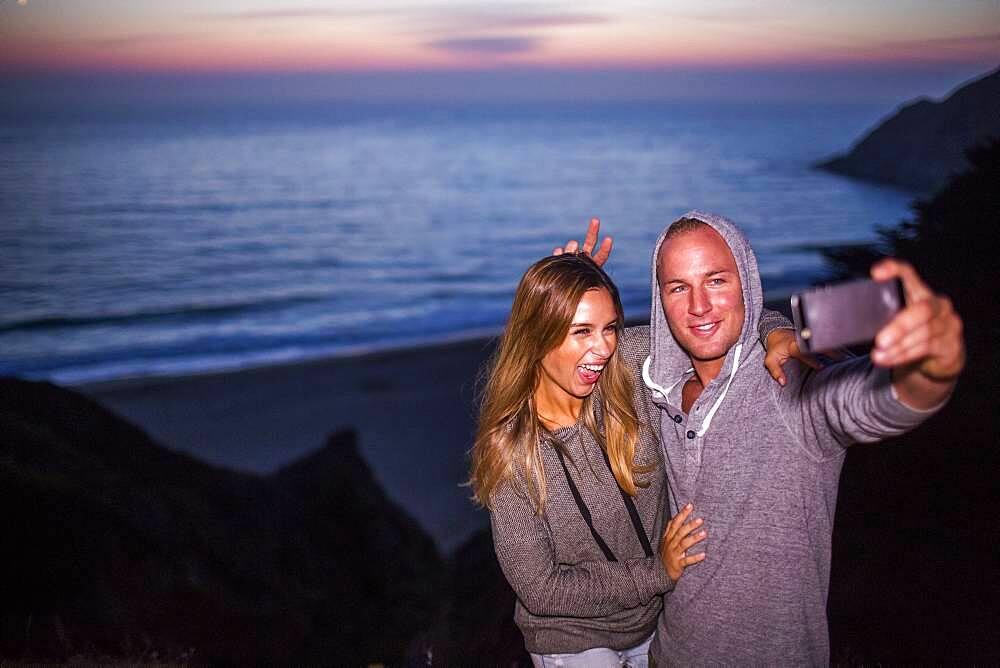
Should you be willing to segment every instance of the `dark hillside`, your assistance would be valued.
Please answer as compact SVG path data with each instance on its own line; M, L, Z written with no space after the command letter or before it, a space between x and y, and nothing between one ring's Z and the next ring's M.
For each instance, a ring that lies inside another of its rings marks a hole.
M873 447L854 447L849 453L842 478L834 541L834 555L829 608L834 660L870 663L1000 663L1000 645L995 626L1000 614L1000 551L996 548L1000 532L1000 435L997 404L1000 329L997 318L1000 211L1000 141L969 151L970 169L955 178L932 199L914 204L915 219L881 232L884 252L912 261L932 288L949 296L963 319L968 350L968 365L948 406L913 433ZM841 277L864 274L880 251L851 249L827 253Z
M0 578L0 658L23 660L173 661L233 665L317 662L348 664L401 661L440 603L446 573L432 541L412 520L387 499L357 451L353 432L336 433L321 451L269 478L245 475L215 468L157 445L145 433L77 393L45 383L0 378L0 486L4 491L4 555Z

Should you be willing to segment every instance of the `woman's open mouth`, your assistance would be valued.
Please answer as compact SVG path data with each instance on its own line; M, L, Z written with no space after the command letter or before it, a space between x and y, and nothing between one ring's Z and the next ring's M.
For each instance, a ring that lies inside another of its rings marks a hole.
M606 364L582 364L577 366L580 379L586 384L593 384L597 382Z

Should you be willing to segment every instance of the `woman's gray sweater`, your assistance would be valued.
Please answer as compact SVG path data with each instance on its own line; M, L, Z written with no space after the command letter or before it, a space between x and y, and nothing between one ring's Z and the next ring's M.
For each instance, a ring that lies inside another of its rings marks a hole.
M651 472L636 477L648 486L639 488L634 501L654 554L647 558L634 528L616 482L603 457L600 447L581 421L554 434L567 451L566 466L592 518L594 527L619 561L609 562L596 542L573 497L554 447L547 440L540 445L546 479L547 499L544 514L538 515L519 476L499 486L492 501L491 518L495 548L502 570L516 593L515 620L524 635L526 650L535 653L573 653L596 647L624 649L639 645L653 633L662 604L661 595L673 586L658 557L659 544L668 516L662 452L655 434L656 424L650 418L648 393L639 371L648 343L642 330L625 330L619 341L619 350L633 374L634 404L643 427L636 449L636 462L655 466Z

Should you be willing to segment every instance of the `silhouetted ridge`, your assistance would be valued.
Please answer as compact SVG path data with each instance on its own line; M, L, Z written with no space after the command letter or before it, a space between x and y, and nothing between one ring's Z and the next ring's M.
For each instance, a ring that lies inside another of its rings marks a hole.
M968 149L993 137L1000 137L1000 68L957 89L943 101L937 102L923 98L903 106L893 115L873 129L846 154L818 163L819 168L852 177L884 183L915 191L932 192L944 185L949 178L969 167L964 155Z
M322 450L276 475L264 478L216 468L159 446L143 432L78 393L47 384L0 377L0 483L5 499L4 563L0 573L3 607L0 616L0 657L22 660L167 660L230 665L317 663L358 665L403 661L412 638L429 623L430 612L441 605L444 565L428 536L383 494L358 453L353 432L336 433Z

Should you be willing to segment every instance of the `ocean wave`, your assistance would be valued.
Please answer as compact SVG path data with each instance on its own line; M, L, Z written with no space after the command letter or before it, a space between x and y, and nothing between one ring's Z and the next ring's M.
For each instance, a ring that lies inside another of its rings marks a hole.
M114 203L53 208L52 213L56 215L100 216L123 216L215 214L243 213L261 211L332 210L347 210L363 205L361 200L325 198L325 199L301 201L291 200L277 200L246 202L182 203L165 204L149 203L122 204Z
M188 324L204 317L223 317L271 310L281 307L335 300L339 298L335 292L323 292L315 294L267 299L261 299L218 304L189 304L126 312L74 315L67 316L57 315L48 315L32 318L28 318L0 324L0 333L7 333L47 329L74 328L113 325L147 324L153 322L180 320Z

